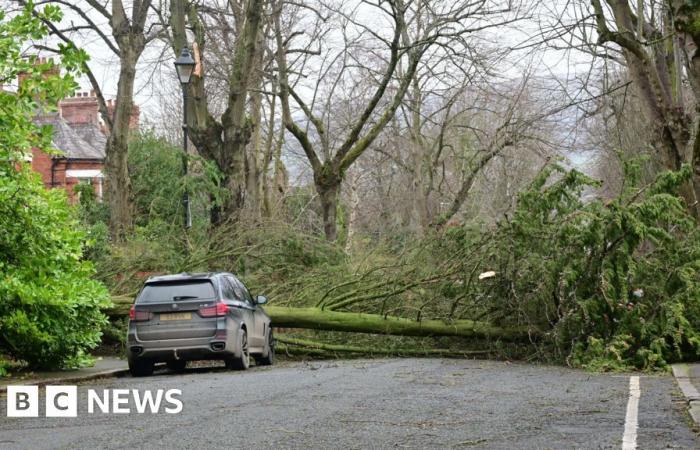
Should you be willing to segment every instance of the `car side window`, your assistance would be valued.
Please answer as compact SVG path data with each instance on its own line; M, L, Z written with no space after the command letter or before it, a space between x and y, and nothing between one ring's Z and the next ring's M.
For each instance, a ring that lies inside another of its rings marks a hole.
M231 281L228 277L223 277L221 278L222 282L222 288L224 297L230 300L234 300L238 299L233 288Z
M224 277L225 281L229 294L228 294L230 299L235 300L242 301L246 301L244 296L239 290L235 282L235 279L229 276Z
M254 305L254 303L252 297L247 289L243 283L239 280L234 278L235 286L236 293L240 293L242 298L247 302L252 305Z

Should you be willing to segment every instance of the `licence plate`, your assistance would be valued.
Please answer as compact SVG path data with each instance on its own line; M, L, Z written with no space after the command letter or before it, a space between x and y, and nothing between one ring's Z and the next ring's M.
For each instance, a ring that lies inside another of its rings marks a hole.
M166 314L160 314L160 320L163 321L190 320L192 317L192 313L168 313Z

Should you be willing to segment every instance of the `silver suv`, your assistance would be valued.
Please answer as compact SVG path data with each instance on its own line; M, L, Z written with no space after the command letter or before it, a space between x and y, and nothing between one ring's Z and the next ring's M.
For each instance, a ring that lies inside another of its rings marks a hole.
M259 365L272 365L274 357L274 341L269 317L261 306L268 301L263 295L253 298L243 283L230 273L181 274L151 277L145 283L130 310L127 340L128 363L131 374L135 376L146 376L152 374L156 362L165 362L171 370L183 371L188 360L223 359L227 367L242 370L248 369L251 355Z

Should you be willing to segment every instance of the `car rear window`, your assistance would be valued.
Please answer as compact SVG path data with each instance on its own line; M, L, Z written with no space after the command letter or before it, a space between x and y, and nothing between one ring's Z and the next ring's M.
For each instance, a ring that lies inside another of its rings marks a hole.
M216 297L214 286L210 281L204 280L194 280L192 281L184 281L160 283L150 283L145 285L138 298L136 303L152 303L174 301L192 299L210 299Z

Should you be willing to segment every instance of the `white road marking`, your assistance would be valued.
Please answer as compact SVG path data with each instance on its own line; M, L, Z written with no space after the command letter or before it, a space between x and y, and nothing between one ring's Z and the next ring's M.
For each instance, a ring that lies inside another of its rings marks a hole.
M622 443L622 450L635 450L637 446L636 442L637 438L638 418L638 408L641 391L640 392L639 376L632 376L630 379L629 390L630 390L626 413L624 433Z

